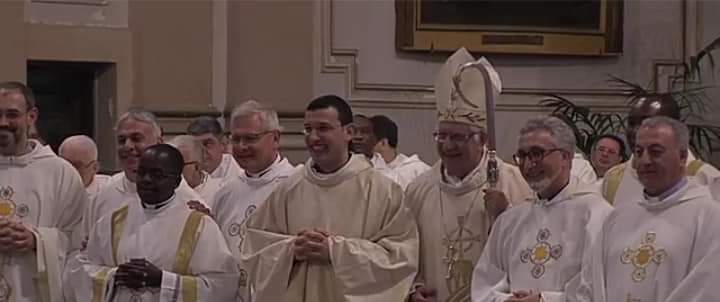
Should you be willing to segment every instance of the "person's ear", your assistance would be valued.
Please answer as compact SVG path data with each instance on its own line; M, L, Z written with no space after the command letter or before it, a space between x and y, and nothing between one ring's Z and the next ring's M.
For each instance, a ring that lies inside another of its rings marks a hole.
M99 172L100 166L98 161L96 160L91 163L91 168L93 172L93 174L97 174Z

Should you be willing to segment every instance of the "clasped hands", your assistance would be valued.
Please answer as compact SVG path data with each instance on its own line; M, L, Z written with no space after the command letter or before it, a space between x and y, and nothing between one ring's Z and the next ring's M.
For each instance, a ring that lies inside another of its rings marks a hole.
M328 239L330 235L326 231L315 228L313 229L303 229L298 233L293 242L293 250L295 261L311 261L329 264L330 260Z
M0 252L7 253L25 253L36 249L36 242L34 234L22 222L8 219L6 218L0 218Z
M115 286L121 286L132 289L139 289L148 287L153 288L159 288L161 285L163 272L150 262L145 259L131 259L130 261L119 265L115 277Z

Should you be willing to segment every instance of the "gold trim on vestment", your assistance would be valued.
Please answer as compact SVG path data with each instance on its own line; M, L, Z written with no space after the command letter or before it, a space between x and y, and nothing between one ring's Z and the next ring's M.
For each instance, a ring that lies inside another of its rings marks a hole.
M113 212L112 217L112 225L111 234L112 240L111 244L113 261L118 266L118 248L119 244L123 231L125 223L128 213L128 207L127 205Z
M197 302L198 296L197 281L195 277L185 276L181 276L182 299L182 301L187 302Z
M686 169L686 175L689 176L694 176L697 174L704 164L705 163L701 160L698 159L691 161L688 165Z
M605 178L606 184L606 188L603 193L603 197L613 206L615 200L615 196L620 185L623 177L625 168L628 163L625 163L620 165L613 168L607 172Z
M103 302L104 290L106 287L106 278L109 273L110 268L104 267L92 277L93 285L93 289L92 302Z
M190 273L189 268L191 259L199 237L198 230L204 214L197 211L192 211L188 217L185 224L177 250L174 268L175 273L183 275L189 275Z

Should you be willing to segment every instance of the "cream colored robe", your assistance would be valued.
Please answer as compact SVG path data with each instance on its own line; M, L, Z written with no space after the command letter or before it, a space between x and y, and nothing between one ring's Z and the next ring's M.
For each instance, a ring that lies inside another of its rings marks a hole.
M720 262L720 241L717 234L720 229L720 205L710 197L707 187L689 181L664 199L642 197L626 203L622 208L617 208L606 220L596 242L583 263L581 283L567 301L622 302L701 302L720 301L720 292L717 288L720 277L718 266Z
M170 203L159 209L146 209L138 202L132 202L108 215L104 215L93 229L89 239L87 248L84 252L83 270L73 275L73 282L78 301L112 301L116 302L131 301L183 302L204 301L208 302L229 301L236 296L238 273L233 258L218 227L209 216L195 212L196 227L189 227L193 211L184 204L189 200L174 195ZM135 291L122 287L114 287L114 278L118 264L127 263L132 259L146 259L163 271L161 287L154 289L143 289Z
M588 184L592 184L596 182L598 178L594 169L589 161L585 159L583 155L579 153L575 153L574 157L572 161L571 175L577 178L583 182Z
M85 209L83 216L83 224L82 222L83 233L87 236L97 220L119 208L129 203L139 203L140 199L136 190L136 184L128 179L124 173L119 173L112 176L111 180L107 183L95 199L90 201L89 205ZM206 203L183 179L180 185L176 190L176 194L183 200L196 200L206 204Z
M615 166L606 172L606 176L602 178L601 190L603 197L616 207L622 207L628 202L632 203L642 198L642 186L638 178L637 171L632 166L633 157L626 162ZM708 163L704 163L695 173L687 172L694 175L688 175L690 180L695 182L701 185L708 186L714 191L715 184L720 184L720 171ZM685 165L689 167L696 159L690 151ZM618 186L613 189L613 179L619 177L621 179ZM720 200L720 194L715 195L716 200Z
M395 159L389 163L385 162L381 155L376 153L371 160L374 168L378 169L381 173L385 174L399 184L404 189L418 176L426 171L430 170L430 166L420 160L416 154L409 157L403 154L398 153Z
M222 185L223 184L221 180L210 177L206 172L202 171L205 175L204 181L193 189L198 195L207 205L209 208L213 208L213 201L215 200L215 196Z
M81 235L80 231L81 213L87 202L87 194L81 179L74 168L64 160L56 156L49 146L43 146L35 140L29 140L32 152L19 157L8 157L0 156L0 216L22 222L32 230L36 238L36 251L20 254L1 254L0 301L29 302L63 302L62 275L67 258L72 256L80 247Z
M213 214L234 257L240 266L240 246L245 237L246 231L246 221L250 216L267 198L277 185L286 179L297 170L287 159L282 158L273 163L269 168L257 177L251 177L244 173L237 178L226 183L216 194L216 199L213 203ZM240 278L238 286L239 301L250 301L250 286L246 269L240 268Z
M520 290L532 290L541 291L544 302L564 302L566 297L566 288L580 276L583 254L588 251L599 233L604 220L613 209L591 185L586 184L576 177L571 177L566 187L550 200L539 200L536 195L527 203L512 208L500 215L494 225L482 255L474 271L472 285L472 300L478 302L504 302L512 296L512 292Z
M256 292L255 301L267 302L382 302L403 301L410 287L417 268L417 229L402 201L402 189L372 168L361 155L353 155L345 166L333 174L319 174L313 170L313 163L310 159L302 172L296 173L282 183L254 213L247 222L247 233L240 252L243 265L248 271ZM296 234L307 228L320 228L329 232L330 264L294 261L293 244Z
M94 200L99 193L110 180L111 178L112 177L108 175L99 174L95 175L91 184L86 187L86 192L87 190L89 200Z
M438 301L445 302L466 301L470 299L471 280L473 269L482 252L491 227L494 220L488 215L485 209L483 189L487 188L486 181L487 156L476 167L459 185L453 185L444 180L441 163L435 164L429 173L424 173L408 186L406 193L406 204L412 212L417 222L420 236L420 266L415 284L438 290ZM533 194L531 190L516 167L498 160L499 176L497 188L505 193L510 202L521 202ZM446 279L448 264L444 261L449 252L449 242L456 239L460 234L462 248L456 252L457 261L454 266L451 278ZM459 232L460 220L465 220L462 232ZM472 210L467 214L473 202Z
M222 160L219 166L213 171L210 174L211 177L220 181L221 184L234 179L244 173L243 169L240 167L231 154L223 154Z

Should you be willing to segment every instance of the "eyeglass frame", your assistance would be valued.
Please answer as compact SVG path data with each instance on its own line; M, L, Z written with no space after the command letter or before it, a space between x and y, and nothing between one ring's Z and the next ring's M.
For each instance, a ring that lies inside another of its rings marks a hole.
M521 165L530 157L534 157L531 155L532 149L536 149L542 150L540 155L533 159L530 159L531 162L535 163L543 161L544 159L552 153L558 151L567 151L562 148L554 148L545 150L545 149L537 147L538 148L531 148L531 152L524 152L524 155L518 154L523 150L519 150L511 156L516 164Z
M233 145L237 145L241 143L242 143L246 145L252 145L256 144L264 137L268 134L276 131L278 130L267 130L265 131L260 131L262 132L255 133L248 135L242 135L239 140L237 140L235 135L231 134L230 137L230 143ZM249 140L248 139L249 137L253 137Z

